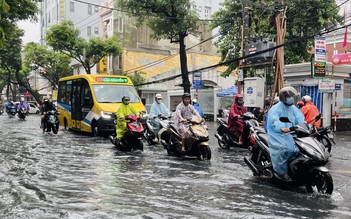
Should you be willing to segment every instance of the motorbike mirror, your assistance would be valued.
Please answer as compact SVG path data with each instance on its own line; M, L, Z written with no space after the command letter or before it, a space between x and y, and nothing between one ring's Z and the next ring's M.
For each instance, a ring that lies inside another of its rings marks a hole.
M322 115L321 113L319 114L315 117L315 122L321 119Z
M290 121L288 117L280 117L279 119L280 121L285 123L289 123Z

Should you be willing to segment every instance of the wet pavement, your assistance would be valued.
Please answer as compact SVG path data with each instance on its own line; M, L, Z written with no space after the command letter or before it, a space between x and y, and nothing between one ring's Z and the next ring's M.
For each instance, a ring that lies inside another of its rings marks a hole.
M30 115L26 121L19 121L17 117L10 119L5 115L0 115L0 136L2 140L0 144L0 218L351 218L351 133L337 133L336 138L337 146L332 149L332 157L327 165L334 180L334 191L332 195L308 194L301 190L286 190L255 179L242 159L249 153L244 149L233 148L229 150L219 148L214 133L217 123L208 123L210 134L210 145L212 149L212 160L203 162L195 159L170 157L161 146L145 146L144 152L132 152L126 153L117 151L107 138L93 138L86 135L60 129L57 135L44 133L39 129L40 115Z

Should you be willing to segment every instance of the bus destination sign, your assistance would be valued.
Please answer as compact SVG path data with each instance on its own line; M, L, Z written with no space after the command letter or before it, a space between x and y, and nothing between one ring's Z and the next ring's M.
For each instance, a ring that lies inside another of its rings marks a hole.
M128 79L127 78L117 77L97 77L95 78L96 82L100 82L113 83L128 83Z

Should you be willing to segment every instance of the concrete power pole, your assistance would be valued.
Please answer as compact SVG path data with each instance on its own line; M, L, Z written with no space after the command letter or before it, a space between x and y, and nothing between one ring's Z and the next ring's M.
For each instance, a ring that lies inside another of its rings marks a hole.
M242 30L241 39L241 57L245 56L245 46L249 39L249 16L248 12L250 8L249 9L250 0L243 0L242 3L242 18L243 22L241 30ZM243 62L242 58L239 62L239 68L242 72L243 76L244 75ZM241 91L241 81L238 81L238 92L240 95ZM244 76L243 77L244 79Z

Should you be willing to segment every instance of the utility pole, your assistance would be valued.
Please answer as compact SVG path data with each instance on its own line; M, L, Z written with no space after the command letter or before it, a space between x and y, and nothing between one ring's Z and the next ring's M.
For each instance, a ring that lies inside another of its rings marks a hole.
M249 16L248 12L249 10L249 6L250 0L243 0L242 3L242 22L243 20L241 31L242 31L241 38L241 52L240 56L243 57L245 56L245 46L248 41L249 37ZM244 80L244 76L243 61L244 60L240 59L239 64L239 70L241 70L243 75L243 77L242 77ZM241 94L241 83L244 83L240 81L238 81L238 93Z

